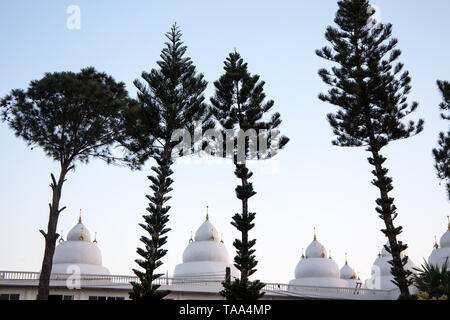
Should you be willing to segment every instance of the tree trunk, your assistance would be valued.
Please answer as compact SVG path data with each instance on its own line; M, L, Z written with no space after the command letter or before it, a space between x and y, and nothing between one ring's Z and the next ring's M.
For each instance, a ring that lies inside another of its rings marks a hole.
M248 231L245 227L245 229L242 229L241 233L242 249L243 256L247 256L248 252ZM245 221L248 217L248 198L243 198L242 201L242 212L243 220ZM241 280L245 280L244 281L248 280L248 270L244 268L244 269L241 270ZM244 187L248 184L247 179L245 176L241 178L242 186ZM246 167L245 162L243 166L245 169Z
M375 147L370 148L373 158L368 161L376 168L372 172L376 178L372 183L380 189L380 197L377 201L378 206L377 211L384 222L386 229L382 230L388 239L393 262L391 271L400 290L401 296L407 297L410 296L407 278L407 271L405 271L401 256L401 252L407 247L399 243L396 236L401 233L401 228L395 228L393 221L397 215L395 206L393 204L393 199L389 197L389 191L393 188L391 184L392 180L387 174L388 170L382 166L382 165L386 158L379 154L379 149Z
M40 230L45 239L45 248L39 281L37 300L48 300L50 279L56 242L59 236L56 232L59 215L65 208L59 209L59 205L62 187L65 180L65 176L68 171L67 166L61 166L60 176L57 182L54 176L55 175L51 174L52 183L49 185L52 189L52 202L49 206L49 218L47 230L47 234L42 230Z

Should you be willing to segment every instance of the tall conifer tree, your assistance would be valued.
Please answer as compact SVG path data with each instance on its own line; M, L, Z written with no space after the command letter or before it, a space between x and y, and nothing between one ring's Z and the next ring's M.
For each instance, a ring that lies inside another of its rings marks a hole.
M438 144L439 146L433 150L433 155L435 159L435 167L437 171L438 178L442 181L446 181L447 193L449 201L450 199L450 126L447 132L448 133L440 132L439 137ZM438 88L441 92L444 101L440 104L440 108L443 112L441 114L442 119L446 120L450 120L450 83L446 81L437 81ZM443 113L447 110L447 114Z
M275 112L269 121L264 121L263 117L271 110L274 104L273 100L265 101L265 94L263 90L264 82L259 80L259 76L250 74L247 69L247 65L236 51L229 54L224 64L225 73L214 84L216 89L215 96L211 98L212 112L223 130L253 130L257 132L262 129L267 130L267 134L264 138L270 140L270 130L278 128L281 123L280 114ZM241 239L235 239L233 245L237 250L237 254L234 260L236 268L240 271L241 275L240 279L236 279L232 282L224 282L224 289L220 294L230 300L256 300L264 295L260 291L265 285L258 280L249 281L249 277L256 272L255 246L256 240L249 240L249 232L254 226L255 212L249 212L248 203L249 199L256 194L250 181L253 173L248 169L246 159L259 159L270 156L261 150L253 150L250 145L251 141L246 139L243 150L238 149L236 136L228 137L224 131L224 141L232 140L234 147L231 156L235 165L235 175L242 183L235 188L236 195L242 204L242 212L234 215L231 224L241 232ZM289 139L283 136L279 140L279 149L283 148ZM260 135L259 145L261 145L264 136ZM239 152L243 152L240 159ZM226 149L223 155L227 156Z
M391 38L392 24L373 23L373 11L367 0L344 0L337 3L339 7L334 21L339 28L328 26L325 36L332 46L316 51L317 55L335 64L330 70L324 69L319 70L319 75L325 83L332 87L327 94L320 94L318 98L339 107L336 113L328 115L328 120L337 139L333 141L334 145L345 147L355 147L364 146L370 154L368 161L375 168L372 172L375 178L371 183L379 189L380 195L376 202L376 210L386 227L381 230L389 240L389 247L384 246L393 256L391 272L403 298L409 297L410 273L404 267L407 261L407 256L402 257L400 253L408 247L396 238L402 231L402 226L394 227L394 220L397 216L397 209L394 204L394 199L388 194L393 189L392 178L388 176L388 170L384 165L386 159L380 152L389 142L407 138L423 130L423 119L417 122L409 121L406 125L401 120L417 109L418 103L408 104L407 96L410 91L410 77L408 71L402 71L404 64L395 62L402 52L396 48L398 40Z
M170 207L166 203L172 198L168 195L172 190L171 186L173 182L171 176L173 172L171 168L174 162L174 153L178 140L172 141L173 132L178 129L186 129L193 134L194 120L203 123L203 128L212 127L213 123L208 119L210 115L203 94L207 84L202 74L197 74L196 68L190 58L185 56L186 49L181 40L181 32L175 23L166 35L168 40L160 56L161 60L157 62L159 68L153 69L149 72L141 72L145 83L135 79L134 83L138 90L138 96L139 106L129 109L124 115L124 121L126 129L124 138L121 142L128 150L129 160L136 165L143 164L147 159L151 158L155 160L156 166L151 167L154 174L148 177L151 183L152 194L146 196L149 202L147 214L143 216L145 222L139 225L149 234L140 238L144 246L136 250L140 258L134 261L144 270L133 269L140 282L132 282L133 290L129 296L135 300L161 299L169 293L157 289L161 286L154 282L163 274L156 273L156 269L162 265L162 259L168 251L162 247L167 243L167 234L170 230L167 226Z

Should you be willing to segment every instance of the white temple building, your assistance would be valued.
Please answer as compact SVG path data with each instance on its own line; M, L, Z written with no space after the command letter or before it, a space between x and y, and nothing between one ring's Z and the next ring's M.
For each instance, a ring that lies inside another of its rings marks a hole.
M226 268L229 266L232 278L239 278L239 272L230 261L229 255L222 238L219 238L219 234L217 230L212 224L209 219L209 214L207 213L205 221L200 226L196 232L194 239L190 238L188 245L184 251L181 264L178 264L175 268L173 278L196 279L201 279L218 280L223 281Z
M390 272L391 265L387 262L393 258L384 247L373 263L371 278L366 280L364 286L354 270L348 263L347 258L341 270L317 238L314 231L314 237L294 269L294 279L287 283L265 283L263 299L337 299L360 300L390 300L397 299L400 290L392 283L393 278ZM79 216L78 222L70 231L65 240L61 237L58 242L53 259L53 267L50 282L50 299L77 300L119 300L128 299L131 288L130 281L138 281L136 276L111 274L108 268L102 265L102 255L96 237L91 242L91 234ZM218 292L223 289L222 283L225 279L225 270L229 267L231 278L239 278L239 272L232 263L227 250L218 231L212 224L207 213L206 218L195 233L195 237L190 239L181 259L182 263L176 265L172 276L159 277L155 282L160 285L161 290L171 290L168 299L189 299L193 300L210 299L223 299ZM40 272L0 271L0 299L9 299L32 300L36 299ZM430 254L428 261L433 265L442 266L450 256L450 222L448 228ZM410 259L406 267L414 272L414 264Z

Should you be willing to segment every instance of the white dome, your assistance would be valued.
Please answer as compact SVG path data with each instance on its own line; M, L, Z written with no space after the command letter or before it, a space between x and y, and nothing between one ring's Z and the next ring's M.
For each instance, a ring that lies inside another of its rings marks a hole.
M67 236L67 240L72 241L81 241L90 242L91 240L90 233L88 229L82 224L80 220L69 232Z
M340 270L340 278L343 279L349 280L352 279L356 279L356 274L354 270L347 264L349 263L345 263L343 267Z
M68 240L61 243L56 247L53 262L55 264L67 263L68 264L75 264L79 263L83 264L102 265L102 258L101 253L98 247L93 243L87 243L83 241L72 241Z
M347 287L348 286L346 281L339 278L339 268L335 261L327 257L326 250L324 246L314 238L307 248L304 257L303 254L295 269L295 278L289 282L290 285L309 286L343 287ZM291 289L295 290L295 287Z
M183 262L206 261L219 261L229 263L229 256L224 244L220 242L212 241L196 241L188 244L188 245L183 254Z
M372 266L371 273L371 278L365 281L365 287L371 289L391 290L392 289L399 288L391 281L395 279L394 278L391 273L392 265L388 262L392 260L392 255L383 247L382 251L375 260ZM414 271L415 265L409 256L408 261L404 268L414 273L416 273L415 269ZM401 255L403 258L404 254L402 251ZM386 246L389 246L389 243L386 243Z
M313 240L306 250L306 258L326 258L327 256L325 248L321 243L316 240Z
M218 241L220 241L218 232L214 226L210 223L209 218L198 228L198 229L195 234L195 241L210 241L208 240L220 242Z
M428 264L436 266L440 268L447 262L447 270L450 270L450 225L449 223L448 230L441 236L440 241L440 245L437 249L436 246L431 253L428 259Z
M339 269L335 261L331 259L325 258L305 258L300 260L295 269L295 279L301 278L314 277L326 277L339 278Z
M96 240L94 242L90 242L91 237L88 229L82 224L81 219L79 221L69 232L66 241L62 241L56 246L53 261L52 273L72 273L77 267L81 274L87 274L108 275L110 274L108 269L102 266L102 257L100 249L98 248Z
M225 275L226 268L229 267L231 272L231 276L235 278L239 278L239 272L230 261L229 255L224 243L220 240L218 232L209 220L208 215L206 219L199 227L195 234L195 238L190 241L183 253L182 263L176 266L174 272L174 277L182 278L211 279L218 279L223 280Z
M450 230L448 230L441 236L440 241L440 247L443 248L450 247Z

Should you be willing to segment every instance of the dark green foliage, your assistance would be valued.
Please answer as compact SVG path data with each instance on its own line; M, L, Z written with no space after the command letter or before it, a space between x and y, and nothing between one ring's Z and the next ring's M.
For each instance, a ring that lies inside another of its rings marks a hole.
M98 157L110 162L114 160L110 147L116 137L120 112L128 105L134 102L128 98L124 83L116 83L113 78L103 73L98 73L93 67L82 69L80 73L67 72L53 73L46 73L42 79L31 81L27 91L19 89L12 90L11 94L1 100L2 112L2 120L7 122L17 136L23 138L26 143L33 148L37 146L41 147L47 155L62 165L78 161L86 163L92 157Z
M438 266L430 265L425 261L421 268L422 269L416 268L414 269L419 273L416 275L414 275L414 284L420 292L424 292L428 294L429 298L434 298L438 299L445 295L450 300L450 272L447 268L448 264L448 260L439 268Z
M225 72L214 84L216 89L215 95L211 100L213 114L220 124L223 131L223 136L226 137L225 130L237 130L241 129L245 131L252 129L257 130L264 129L270 131L262 138L270 140L271 136L270 130L278 128L281 123L280 114L275 112L268 121L264 121L263 117L270 111L274 104L273 100L265 101L265 95L263 91L264 82L259 80L259 76L250 74L247 69L247 65L237 52L232 52L226 59L224 68ZM276 151L267 151L256 149L251 151L249 138L246 139L242 157L239 156L239 149L236 143L236 137L231 137L234 141L234 146L231 156L235 165L235 175L242 183L235 188L236 196L242 203L242 213L236 213L233 217L232 225L242 233L241 239L236 239L233 244L237 250L237 254L234 260L236 268L241 271L241 280L237 279L230 283L224 282L224 289L220 294L230 300L256 300L264 295L260 291L265 285L258 281L249 281L248 277L255 273L257 262L255 258L253 247L257 240L248 240L248 233L254 226L255 212L248 212L248 200L256 194L249 180L252 175L246 165L246 159L259 159L276 155ZM283 148L287 143L289 139L283 136L279 140L279 149Z
M230 283L226 282L223 282L224 290L220 291L220 294L228 300L233 301L253 301L260 298L265 294L260 290L264 287L264 283L262 283L258 280L250 281L247 279L244 280L236 279Z
M129 296L135 300L142 300L161 299L169 292L157 290L159 286L155 281L162 275L154 272L162 264L161 260L168 251L162 248L167 241L166 233L171 230L165 226L169 220L168 212L171 208L165 204L170 198L171 185L173 181L170 177L172 175L173 151L178 141L171 141L172 135L176 129L188 129L192 134L194 121L199 121L203 123L203 128L212 127L207 106L204 102L203 93L207 85L202 74L197 74L196 69L190 58L185 57L186 48L181 41L181 33L175 24L166 36L168 40L161 54L161 60L157 62L159 69L153 69L149 72L141 72L144 83L136 79L134 83L138 90L138 96L139 106L130 108L124 115L125 132L120 143L128 150L128 159L138 166L142 164L149 158L153 158L158 165L152 168L154 175L148 177L151 182L152 195L146 197L149 201L148 214L143 216L145 223L139 225L150 235L141 237L144 248L138 248L137 252L141 258L135 261L144 271L133 270L139 279L139 283L132 283L133 289Z
M1 100L1 108L2 120L7 122L16 135L21 138L32 148L38 146L42 148L47 155L60 164L60 174L58 180L51 174L52 201L49 205L50 211L47 232L40 230L45 239L45 249L38 290L38 299L47 300L49 291L49 281L56 241L59 236L56 232L59 215L65 208L59 208L62 188L67 173L73 169L77 161L87 163L92 157L104 159L107 163L125 160L114 156L111 151L111 147L118 135L121 110L130 108L135 102L128 97L124 84L115 82L113 78L92 68L87 68L78 73L68 72L48 73L40 80L31 81L29 87L26 91L19 89L12 90L11 94Z
M155 156L158 166L151 169L155 172L155 176L147 176L152 183L151 188L154 192L153 196L146 196L149 201L148 214L143 216L146 224L139 224L143 229L147 231L150 237L143 236L139 239L145 245L145 249L138 248L137 253L143 258L134 261L145 271L134 269L133 270L141 282L132 282L133 290L130 294L130 298L134 300L158 300L164 298L170 291L156 290L161 286L152 282L163 275L159 273L154 273L156 269L162 265L161 259L166 255L167 250L161 248L167 243L167 236L164 235L171 230L165 226L169 220L168 213L170 206L164 206L164 203L168 201L171 197L166 195L173 189L169 186L174 182L170 177L173 172L170 168L173 162L162 155Z
M448 198L450 201L450 129L445 133L440 131L438 143L439 146L433 150L433 155L435 159L435 166L439 180L448 181L446 182ZM446 81L437 81L438 86L442 94L444 102L440 103L440 109L443 111L448 111L448 114L442 113L441 114L442 119L446 120L450 120L450 83Z
M393 189L392 178L387 176L388 169L383 166L386 159L379 151L390 142L407 138L422 131L423 127L423 119L416 122L410 121L406 124L401 121L418 107L417 102L407 103L407 96L410 91L410 77L408 71L402 71L404 64L395 62L401 53L396 47L398 40L391 38L392 24L380 24L373 28L368 23L373 13L367 0L346 0L338 2L339 7L335 20L338 28L328 26L325 36L332 46L315 51L318 56L336 64L331 70L323 69L319 70L319 74L324 82L332 87L327 94L320 94L318 98L339 107L337 112L328 114L328 120L337 138L333 141L334 145L345 147L365 146L372 156L367 159L374 168L372 172L375 178L371 183L380 190L380 196L376 201L376 211L385 224L385 229L381 230L389 240L390 248L387 248L393 257L391 271L403 297L409 297L409 272L403 268L407 261L407 257L401 258L400 253L406 249L407 245L396 239L402 231L402 227L395 227L393 221L397 216L394 200L388 193Z

